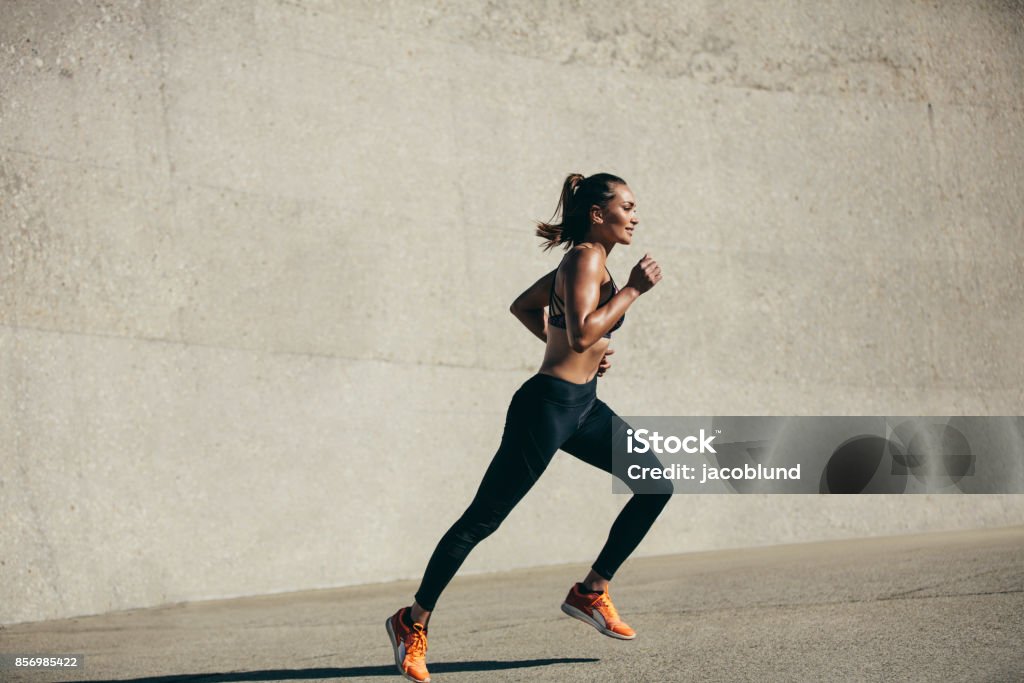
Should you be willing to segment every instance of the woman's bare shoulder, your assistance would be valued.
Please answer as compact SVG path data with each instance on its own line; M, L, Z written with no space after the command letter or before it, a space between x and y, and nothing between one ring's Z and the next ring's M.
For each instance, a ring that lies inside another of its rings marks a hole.
M603 249L590 243L585 242L573 247L565 256L562 270L573 279L582 277L587 279L596 278L599 282L604 273L604 263L606 256Z
M591 243L581 243L574 246L565 257L566 264L576 271L588 272L594 270L599 271L603 269L606 261L606 255L603 249Z

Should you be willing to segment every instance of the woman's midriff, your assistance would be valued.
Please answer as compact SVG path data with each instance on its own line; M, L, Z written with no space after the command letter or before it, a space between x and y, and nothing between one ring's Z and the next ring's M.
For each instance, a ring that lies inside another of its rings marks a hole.
M570 348L564 331L558 328L548 328L549 336L543 362L538 372L542 374L550 375L577 384L585 384L595 377L605 352L611 340L603 337L590 347L581 353L577 353Z

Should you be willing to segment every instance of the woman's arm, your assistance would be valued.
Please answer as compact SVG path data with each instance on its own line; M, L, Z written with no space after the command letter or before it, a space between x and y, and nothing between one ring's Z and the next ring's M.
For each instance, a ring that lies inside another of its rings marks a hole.
M602 253L592 248L575 249L567 258L564 267L566 290L566 328L570 347L579 354L588 349L608 332L640 293L628 286L621 290L603 306L599 308L600 291L605 269L605 260Z
M580 354L601 339L616 323L637 298L656 284L661 278L660 266L646 254L633 268L626 286L621 289L604 305L598 308L601 287L605 266L605 255L595 249L584 248L576 250L569 255L565 262L566 292L566 326L570 347Z
M557 269L543 276L526 290L512 303L510 310L530 331L542 341L547 341L547 316L545 311Z

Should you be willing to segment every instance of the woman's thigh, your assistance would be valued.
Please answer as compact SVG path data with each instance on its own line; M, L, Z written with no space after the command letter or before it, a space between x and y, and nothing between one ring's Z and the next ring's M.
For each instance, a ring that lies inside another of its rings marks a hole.
M626 469L632 464L648 467L660 468L663 464L649 451L645 454L633 454L627 463L624 457L620 457L617 462L613 459L614 447L617 442L624 450L625 432L629 427L623 420L615 420L617 414L601 400L597 399L594 406L579 428L560 448L566 452L583 461L615 476L624 482L632 490L637 491L636 482L626 477ZM659 487L659 492L666 487Z
M576 429L583 406L565 406L545 400L543 394L533 391L519 390L510 404L500 445L488 467L475 498L477 502L497 503L507 507L513 506L524 496L543 473L560 446Z
M599 399L596 399L593 406L586 416L583 422L571 437L561 445L561 449L579 459L607 472L612 473L613 435L613 422L616 415L609 406Z

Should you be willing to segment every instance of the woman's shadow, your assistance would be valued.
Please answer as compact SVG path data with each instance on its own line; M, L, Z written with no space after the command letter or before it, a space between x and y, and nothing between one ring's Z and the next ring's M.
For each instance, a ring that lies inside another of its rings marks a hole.
M395 665L333 668L283 669L233 672L180 674L124 679L97 679L78 683L175 683L229 683L253 681L283 681L382 676L398 676ZM592 658L547 658L539 659L497 661L489 660L431 663L429 667L432 674L493 671L564 664L594 663L601 660Z

